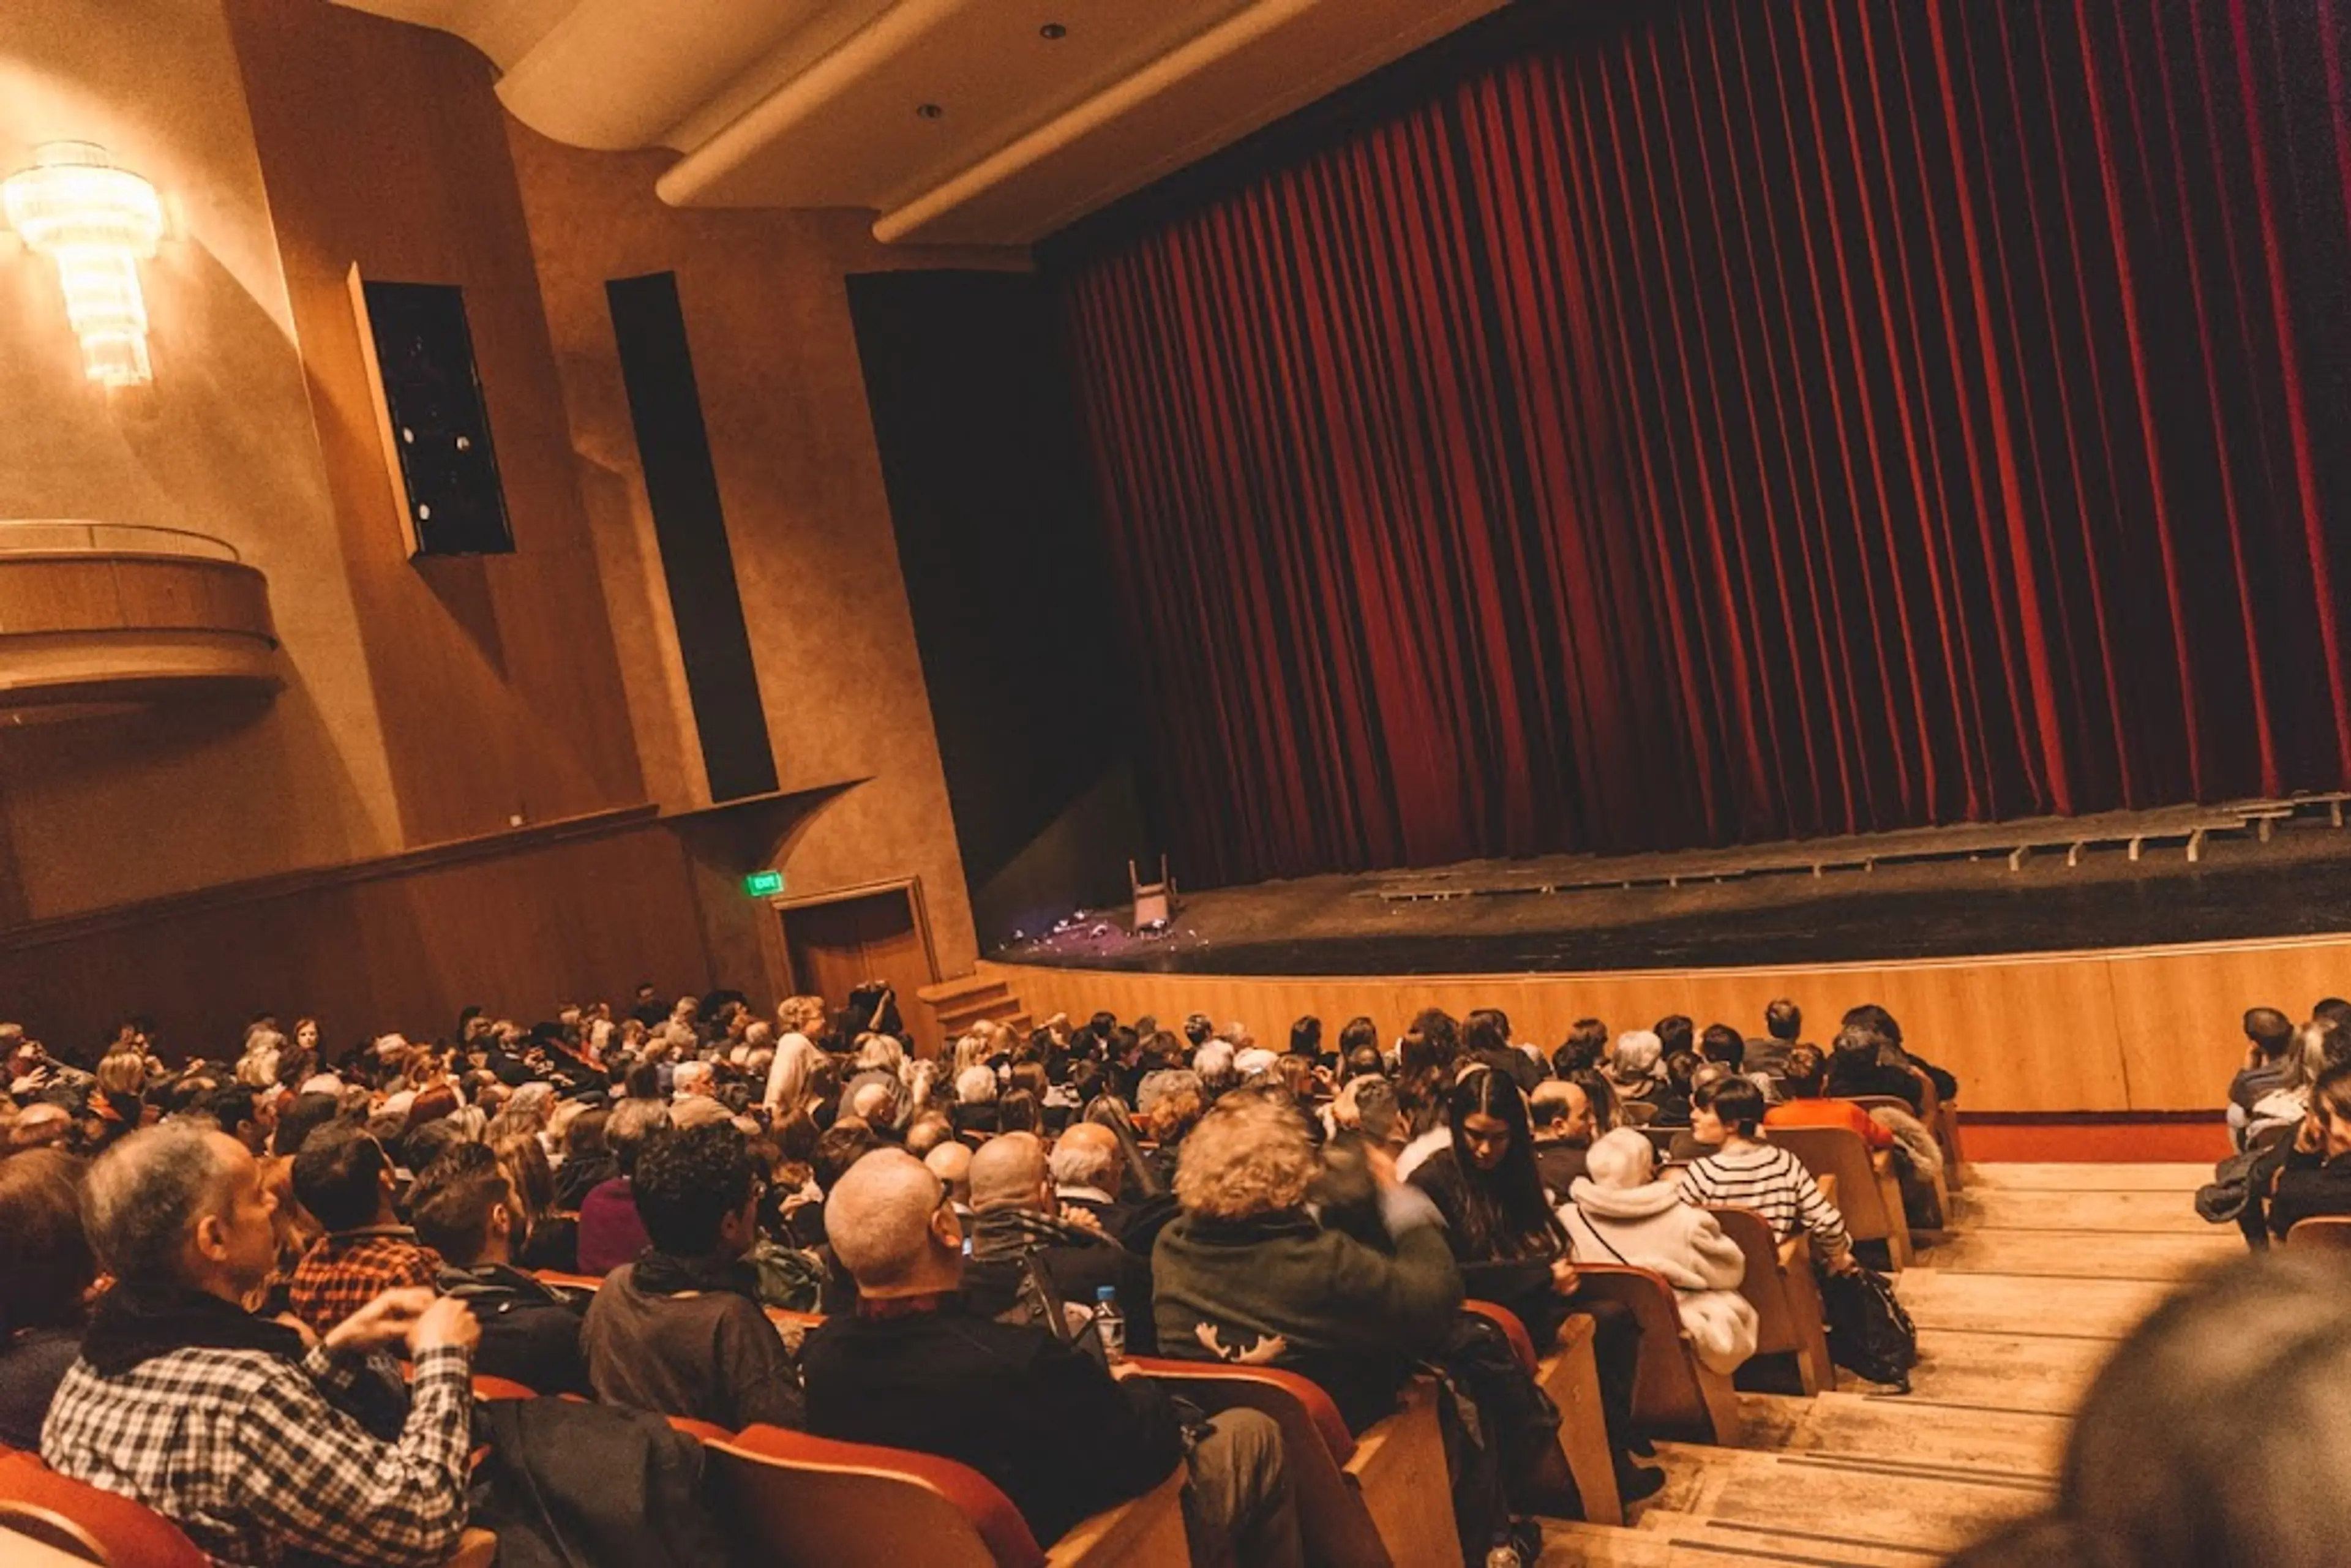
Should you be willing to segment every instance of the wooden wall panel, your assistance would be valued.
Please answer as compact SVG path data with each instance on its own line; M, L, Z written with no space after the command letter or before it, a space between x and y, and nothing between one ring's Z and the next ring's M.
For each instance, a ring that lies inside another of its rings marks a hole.
M1598 1016L1618 1032L1678 1011L1759 1034L1763 1004L1784 994L1806 1009L1806 1038L1826 1042L1845 1009L1876 1000L1902 1020L1907 1040L1963 1080L1967 1107L1980 1112L2167 1112L2215 1110L2244 1049L2239 1020L2247 1006L2273 1005L2300 1019L2321 996L2351 993L2351 937L2322 937L2178 947L1855 966L1469 977L1259 977L1099 972L982 962L980 971L1004 979L1034 1016L1110 1009L1124 1019L1150 1011L1171 1028L1192 1009L1248 1023L1261 1043L1279 1048L1294 1016L1313 1011L1332 1035L1353 1014L1370 1013L1391 1040L1420 1007L1439 1006L1458 1016L1476 1006L1503 1006L1520 1039L1555 1048L1577 1017Z
M48 940L37 936L0 948L0 987L11 1017L56 1046L85 1050L109 1035L112 1021L135 1011L154 1017L171 1051L214 1055L235 1049L246 1019L262 1009L321 1016L331 1044L396 1028L423 1038L451 1031L459 1009L471 1001L528 1021L549 1017L561 1000L602 998L622 1003L639 978L653 980L666 996L704 992L718 982L705 951L684 848L669 827L647 821L611 831L383 875L303 883L288 891L105 922ZM760 977L726 977L749 988Z

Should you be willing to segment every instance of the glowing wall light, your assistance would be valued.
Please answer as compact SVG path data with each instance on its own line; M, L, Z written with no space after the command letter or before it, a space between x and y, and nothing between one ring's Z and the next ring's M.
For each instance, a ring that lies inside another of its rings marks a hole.
M164 229L162 206L154 187L141 176L113 165L103 149L90 142L64 141L37 148L35 165L0 182L0 200L8 222L30 249L53 260L58 269L71 327L80 340L86 375L109 386L143 383L152 379L147 345L148 320L137 268L138 261L153 256Z

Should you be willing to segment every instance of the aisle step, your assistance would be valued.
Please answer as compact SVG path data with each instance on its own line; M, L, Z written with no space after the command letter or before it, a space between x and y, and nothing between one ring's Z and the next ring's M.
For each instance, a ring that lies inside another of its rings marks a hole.
M2156 1190L2051 1192L1978 1188L1968 1191L1962 1202L1960 1229L2027 1229L2210 1235L2215 1228L2195 1212L2191 1192Z
M1933 1463L1890 1457L1823 1452L1768 1452L1662 1443L1657 1447L1671 1479L1656 1500L1657 1511L1687 1514L1756 1529L1794 1531L1830 1531L1846 1538L1947 1552L1968 1542L1993 1525L2045 1502L2053 1490L2043 1470L2006 1465Z
M2029 1336L2000 1331L1964 1331L1946 1327L1921 1333L1919 1364L1913 1371L1911 1402L1929 1406L2037 1414L2070 1413L2115 1347L2112 1341Z
M1856 1538L1823 1526L1801 1531L1771 1529L1679 1514L1653 1512L1648 1517L1658 1524L1629 1531L1547 1520L1543 1568L1719 1568L1741 1563L1825 1568L1929 1568L1944 1554L1940 1549Z
M2210 1165L2180 1163L2108 1164L2016 1162L1970 1165L1969 1190L2026 1191L2076 1193L2095 1192L2160 1191L2190 1194L2212 1178Z
M1936 1332L1949 1330L2006 1332L2022 1336L2118 1340L2169 1293L2173 1286L2167 1281L2061 1278L1988 1272L1946 1273L1934 1268L1906 1270L1897 1285L1897 1294L1923 1339Z
M2065 1415L1961 1409L1943 1403L1911 1402L1918 1396L1873 1396L1854 1392L1821 1395L1810 1402L1788 1401L1810 1408L1802 1411L1782 1451L1818 1455L1855 1456L1884 1460L2054 1477L2073 1426Z
M1938 1273L2179 1281L2211 1266L2245 1255L2245 1245L2234 1226L2207 1228L2208 1234L2120 1234L2093 1230L2001 1229L1973 1226L1948 1237L1926 1260Z

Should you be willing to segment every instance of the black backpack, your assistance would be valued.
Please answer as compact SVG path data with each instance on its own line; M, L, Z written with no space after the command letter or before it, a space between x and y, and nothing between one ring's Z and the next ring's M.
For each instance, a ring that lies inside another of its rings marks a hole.
M1826 1274L1820 1285L1827 1322L1831 1361L1870 1382L1893 1385L1907 1393L1909 1374L1917 1360L1916 1327L1896 1299L1889 1281L1884 1275L1862 1266L1849 1272Z

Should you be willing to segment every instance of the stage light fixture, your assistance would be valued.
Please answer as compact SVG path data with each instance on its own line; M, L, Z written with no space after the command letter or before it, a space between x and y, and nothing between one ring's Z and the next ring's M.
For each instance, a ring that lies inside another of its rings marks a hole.
M103 148L88 141L58 141L37 149L34 165L0 182L0 208L28 248L56 263L65 297L68 321L80 342L86 376L110 387L146 383L152 379L147 342L148 322L137 263L154 256L165 228L162 202L153 185L138 174L115 166Z

